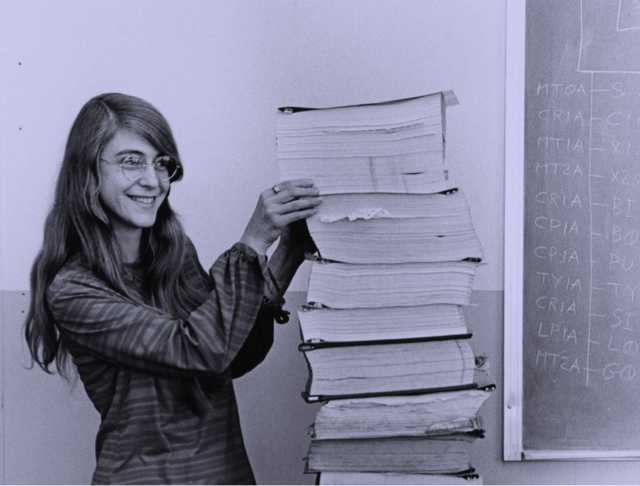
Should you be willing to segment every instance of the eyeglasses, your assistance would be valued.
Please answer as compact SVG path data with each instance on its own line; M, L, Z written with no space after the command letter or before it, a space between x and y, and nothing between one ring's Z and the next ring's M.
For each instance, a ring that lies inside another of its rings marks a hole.
M105 159L100 160L120 166L123 174L129 181L136 181L140 179L146 171L148 166L153 166L156 176L159 181L170 181L178 172L180 165L174 157L168 156L162 156L157 158L150 164L146 162L144 158L133 155L128 155L120 162L112 162Z

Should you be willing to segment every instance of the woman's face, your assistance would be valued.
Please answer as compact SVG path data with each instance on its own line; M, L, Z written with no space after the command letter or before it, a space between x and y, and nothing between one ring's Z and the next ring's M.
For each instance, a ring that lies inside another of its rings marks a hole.
M132 132L125 130L119 130L103 150L98 164L100 195L100 199L114 228L116 235L140 235L143 228L151 227L155 222L158 209L166 197L170 186L170 181L159 181L152 165L148 166L142 176L136 181L127 180L119 164L130 154L144 160L148 164L152 164L160 154L147 140Z

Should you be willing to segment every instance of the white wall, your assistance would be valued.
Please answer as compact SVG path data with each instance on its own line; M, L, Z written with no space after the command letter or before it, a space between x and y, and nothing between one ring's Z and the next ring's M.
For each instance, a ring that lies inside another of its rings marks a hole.
M320 107L391 100L453 88L461 103L447 113L447 163L451 177L465 189L488 265L479 269L475 290L502 291L503 228L505 0L460 1L444 0L277 0L172 1L166 0L5 0L0 3L0 291L27 291L29 268L41 242L41 230L69 127L82 104L96 94L113 90L137 95L155 104L172 124L186 168L186 178L172 189L171 199L207 266L239 237L261 191L276 183L275 109L287 105ZM29 419L30 414L58 428L44 436L42 448L55 447L55 434L61 434L89 445L95 432L95 414L89 406L77 407L81 430L69 428L68 403L43 391L49 407L36 406L27 398L10 408L20 390L40 390L58 380L36 370L4 373L4 423L21 423L35 440L39 430ZM294 348L264 363L262 384L246 380L238 384L243 423L258 427L249 415L259 407L264 417L277 417L285 441L305 431L290 431L290 420L273 410L269 397L287 377L287 366L296 366L291 375L300 374L297 352ZM54 461L78 472L75 479L55 474L52 456L15 453L5 467L6 482L87 482L92 465L64 451ZM3 319L5 372L18 364L14 348L20 345L20 321L6 314ZM254 464L264 464L260 446L262 429L247 431L247 442ZM259 481L272 482L288 477L285 471L256 470ZM289 411L299 418L308 413L297 394L291 394ZM291 287L295 291L305 291L304 270ZM5 433L5 449L26 447L27 442L9 443ZM303 448L292 463L302 465ZM16 293L2 299L14 306ZM290 325L280 335L298 332Z
M291 28L295 53L295 91L285 94L285 104L297 106L332 106L393 100L450 89L456 93L461 105L447 109L447 131L446 162L451 178L463 188L470 203L474 224L484 247L487 266L479 268L474 288L478 290L502 290L503 231L502 227L504 150L505 1L501 0L466 1L436 0L381 1L350 0L346 1L295 1L295 21Z
M117 91L139 96L155 104L171 122L186 168L186 179L172 189L172 202L185 217L187 228L200 249L203 260L209 262L239 238L260 192L277 181L273 122L276 94L288 86L286 69L280 69L290 47L282 27L289 2L134 1L14 0L1 3L2 67L1 82L3 175L1 179L4 211L3 289L21 290L28 287L27 270L41 242L41 229L48 207L57 170L72 121L84 102L98 93Z
M239 238L260 192L277 181L274 110L281 105L324 106L391 100L453 88L461 104L448 110L447 164L451 175L466 192L489 265L479 271L475 289L495 290L502 289L502 225L499 217L503 209L504 29L504 0L453 3L449 0L251 1L158 1L6 0L1 4L2 68L0 91L3 169L1 183L4 218L2 289L19 290L28 288L27 270L41 242L41 227L48 208L57 169L71 122L85 101L101 92L118 91L140 96L153 103L170 119L186 166L186 179L172 189L172 201L200 250L202 261L209 262Z

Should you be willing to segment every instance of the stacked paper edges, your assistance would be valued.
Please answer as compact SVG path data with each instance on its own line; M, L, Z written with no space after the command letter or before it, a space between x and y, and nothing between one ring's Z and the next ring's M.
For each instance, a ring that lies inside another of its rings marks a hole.
M309 432L312 438L305 472L320 473L319 484L481 484L481 478L470 465L470 445L484 434L478 412L495 387L477 387L477 377L488 369L486 357L474 356L461 306L469 304L475 271L484 255L472 224L468 203L462 191L449 186L444 168L446 107L458 103L451 91L409 99L375 104L324 109L281 109L278 120L278 155L281 180L311 177L324 196L319 212L306 222L319 254L312 264L306 304L298 312L303 343L299 346L309 364L309 380L303 395L308 402L324 402Z

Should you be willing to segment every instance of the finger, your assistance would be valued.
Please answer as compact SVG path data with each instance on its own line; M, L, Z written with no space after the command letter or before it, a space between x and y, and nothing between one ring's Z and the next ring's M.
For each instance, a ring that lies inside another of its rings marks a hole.
M322 197L307 197L294 199L288 202L281 204L274 208L275 212L282 215L300 211L304 211L308 209L313 209L318 207L322 202Z
M297 221L303 220L308 218L314 215L318 212L318 207L299 211L291 212L286 214L281 217L281 221L284 226L286 226Z
M305 188L299 187L291 187L283 188L279 187L279 192L275 193L273 190L263 193L266 199L278 204L283 204L296 199L301 198L315 197L319 196L320 192L318 188L312 187Z
M270 189L264 191L265 195L274 197L279 195L279 199L285 199L295 197L301 197L313 195L319 195L319 189L313 187L313 179L296 179L294 180L289 180L281 182L275 185Z
M314 186L304 187L298 186L294 186L289 188L289 192L291 196L296 197L316 196L320 195L320 189Z

